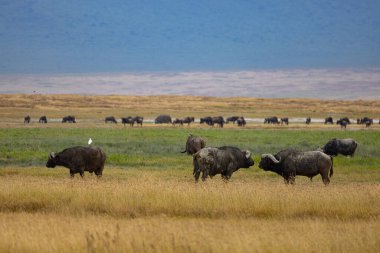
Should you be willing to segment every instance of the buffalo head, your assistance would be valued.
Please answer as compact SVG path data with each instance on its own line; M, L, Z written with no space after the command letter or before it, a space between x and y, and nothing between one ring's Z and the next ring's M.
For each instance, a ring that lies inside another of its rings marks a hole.
M266 171L270 170L271 171L276 164L279 164L281 159L279 161L274 155L270 154L264 154L261 156L261 160L259 164L259 168L260 168Z
M46 164L46 167L50 168L54 168L57 164L58 159L58 155L57 157L53 151L52 153L50 153L48 160Z
M249 168L249 167L254 165L254 162L251 156L251 152L248 150L242 152L245 152L244 164L245 165L241 167L245 168Z

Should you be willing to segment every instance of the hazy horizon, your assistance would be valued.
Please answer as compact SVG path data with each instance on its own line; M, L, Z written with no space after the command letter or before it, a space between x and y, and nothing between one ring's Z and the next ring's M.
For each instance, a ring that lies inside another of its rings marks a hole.
M309 69L305 70L299 69L247 71L191 72L146 72L79 74L45 74L23 75L0 75L0 93L5 94L71 94L94 95L182 95L228 97L286 98L348 99L380 99L380 68L372 68L370 69Z

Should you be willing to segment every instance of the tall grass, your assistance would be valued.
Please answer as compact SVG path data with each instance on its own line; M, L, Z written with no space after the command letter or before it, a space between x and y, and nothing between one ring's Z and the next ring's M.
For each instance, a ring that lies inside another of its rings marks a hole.
M77 252L118 252L123 251L142 252L253 252L311 252L376 252L379 245L378 230L380 226L380 186L378 177L371 182L353 183L350 175L337 173L337 181L325 187L318 177L312 183L306 178L297 178L295 186L285 186L280 178L268 176L258 171L242 170L237 172L229 183L225 183L217 177L204 183L195 184L187 171L182 170L132 169L128 170L112 168L100 180L88 175L83 179L77 178L69 179L65 170L52 170L41 168L7 168L0 175L0 228L2 232L0 239L0 251Z

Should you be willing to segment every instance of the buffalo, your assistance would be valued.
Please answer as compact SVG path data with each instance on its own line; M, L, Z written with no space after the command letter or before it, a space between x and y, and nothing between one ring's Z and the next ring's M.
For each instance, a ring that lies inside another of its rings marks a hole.
M114 116L110 116L105 118L105 123L111 122L112 123L117 124L117 122Z
M47 117L45 116L41 116L39 119L39 123L47 123Z
M331 117L327 117L326 119L325 117L325 120L324 124L333 124L333 118Z
M239 117L236 121L237 125L241 127L244 127L246 125L246 121L245 121L244 117Z
M308 126L311 122L311 118L309 116L307 119L306 117L306 122L305 122Z
M68 115L70 116L66 116L62 118L62 123L67 123L65 122L70 123L76 123L76 121L75 116Z
M286 118L281 118L281 124L285 124L288 125L289 124L289 120L286 116Z
M346 156L353 156L355 152L358 145L356 141L352 139L348 138L349 139L337 139L335 138L327 142L324 147L322 149L323 152L331 156L336 156L339 154Z
M338 120L337 120L336 124L338 124L342 127L340 128L346 128L348 123L349 125L350 123L344 119L340 119Z
M184 151L181 151L181 153L186 153L190 155L192 155L196 153L200 150L205 147L205 141L200 137L194 136L190 134L186 142L186 146Z
M31 120L31 118L28 114L25 118L24 116L24 124L29 124Z
M285 183L289 184L289 183L293 184L295 181L295 176L298 175L306 176L311 179L315 176L319 174L322 176L323 184L328 185L330 181L330 178L333 174L333 162L332 157L320 151L312 151L302 152L290 149L278 152L276 155L268 154L264 154L261 156L261 160L258 167L266 171L272 171L280 175L284 178Z
M122 123L125 127L125 124L129 124L132 128L135 122L133 117L129 116L130 117L123 117L121 118L122 122Z
M226 122L224 123L228 124L229 122L233 122L234 125L235 123L240 117L238 116L230 116L232 117L227 117L226 120Z
M223 117L222 116L218 116L216 117L212 117L212 126L216 125L215 124L219 125L219 127L223 128L223 126L225 122Z
M279 124L280 122L276 116L272 117L269 117L264 119L264 124Z
M106 156L104 152L99 148L84 147L80 146L73 147L68 148L56 154L53 151L49 156L49 158L47 162L46 167L53 168L58 165L63 167L69 168L70 172L70 176L73 177L75 173L79 173L82 178L85 171L94 172L99 177L101 178L104 167Z
M214 125L213 124L212 117L208 116L207 117L201 118L200 119L200 124Z
M184 122L182 121L184 120L180 119L176 118L176 119L172 121L173 126L174 125L178 124L182 126Z
M193 117L184 117L186 118L182 119L183 124L188 124L189 127L190 123L195 121L195 118Z
M357 119L357 124L365 124L367 128L368 127L371 126L373 123L373 119L368 117L363 117L365 118Z
M232 174L240 168L248 168L254 165L254 161L251 157L250 151L241 151L239 148L227 146L222 147L218 148L207 147L202 149L193 155L193 164L194 168L193 173L196 183L197 182L202 171L202 181L206 180L209 175L211 178L217 174L221 174L223 180L228 181Z
M140 125L141 128L143 123L144 118L140 116L135 116L133 119L136 124L139 125Z
M170 116L168 115L159 115L155 120L155 124L161 124L168 123L166 124L172 123L172 120Z

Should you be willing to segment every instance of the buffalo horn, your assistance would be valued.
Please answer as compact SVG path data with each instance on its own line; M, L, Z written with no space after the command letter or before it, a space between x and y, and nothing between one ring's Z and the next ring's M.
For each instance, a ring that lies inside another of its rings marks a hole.
M53 152L51 152L49 157L51 158L55 158L55 153Z
M275 163L280 163L280 161L275 158L272 154L264 154L260 157L264 158L268 157L269 158Z
M249 158L251 156L251 152L248 150L246 150L246 158Z

